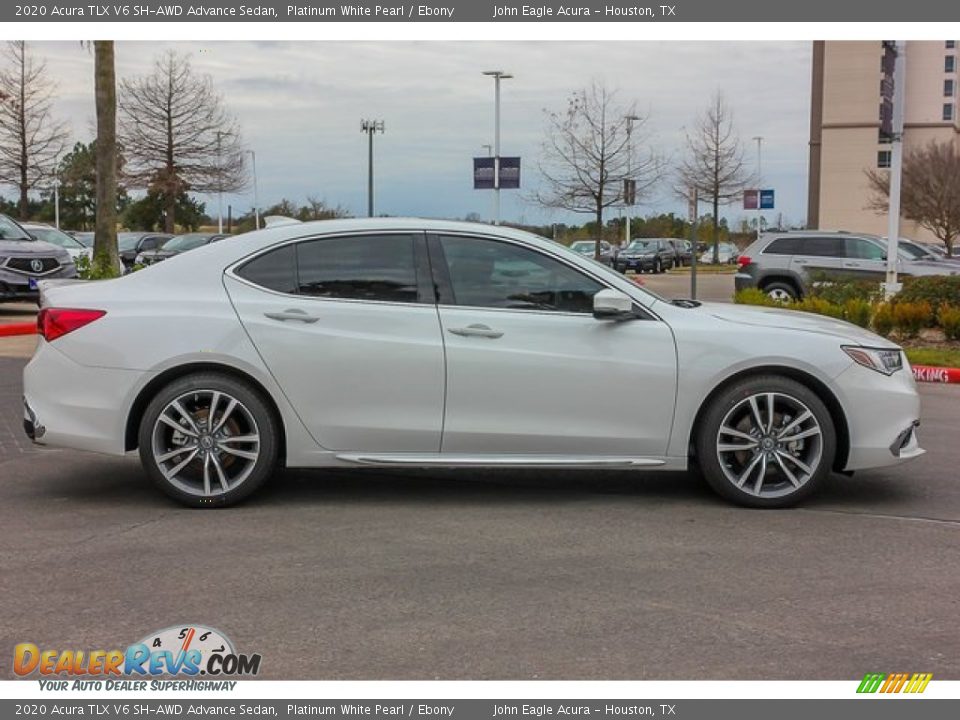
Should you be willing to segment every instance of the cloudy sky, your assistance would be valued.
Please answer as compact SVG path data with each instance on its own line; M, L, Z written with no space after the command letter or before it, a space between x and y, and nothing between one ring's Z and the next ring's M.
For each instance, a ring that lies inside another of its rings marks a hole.
M531 222L581 222L588 218L545 210L525 198L539 181L537 169L546 109L562 109L569 93L597 79L618 90L621 101L633 101L649 117L648 132L657 149L675 161L682 155L684 126L691 125L715 91L722 91L734 111L735 124L753 163L756 159L754 136L763 136L763 185L777 189L778 210L791 223L805 218L811 43L722 42L452 42L221 42L119 42L116 49L119 78L149 73L154 57L169 47L190 55L196 71L210 74L232 112L239 118L246 144L256 151L261 205L266 207L284 197L301 202L310 194L361 215L366 212L366 137L360 131L361 117L384 119L387 133L376 138L377 213L458 218L474 211L486 219L491 214L491 192L472 190L471 161L493 137L493 81L480 71L500 68L516 76L502 85L502 154L523 156L523 191L502 191L504 219ZM93 60L79 42L31 43L58 84L57 112L69 121L75 139L87 141L93 137ZM642 214L671 210L686 213L665 188L637 210ZM253 206L252 193L226 200L243 211ZM744 214L735 207L724 212L733 223ZM208 212L216 212L216 199L206 197Z

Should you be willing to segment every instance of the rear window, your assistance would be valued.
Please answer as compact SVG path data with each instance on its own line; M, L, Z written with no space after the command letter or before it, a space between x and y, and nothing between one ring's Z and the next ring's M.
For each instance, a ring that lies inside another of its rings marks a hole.
M762 253L766 254L795 255L825 257L843 257L843 238L839 237L823 236L806 237L800 236L779 238L773 241Z
M254 284L280 293L297 294L297 283L294 246L287 245L261 255L246 263L236 271L237 275Z

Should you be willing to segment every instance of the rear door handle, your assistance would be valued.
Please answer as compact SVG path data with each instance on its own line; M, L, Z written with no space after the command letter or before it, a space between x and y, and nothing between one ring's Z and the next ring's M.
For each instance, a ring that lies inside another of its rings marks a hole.
M306 323L312 323L317 322L319 317L307 314L305 311L296 309L288 309L280 312L270 312L264 313L265 317L273 320L284 321L300 321Z
M861 264L858 262L844 262L844 267L861 267Z
M484 337L494 339L502 337L504 333L493 329L486 325L479 323L460 328L449 328L448 331L453 334L466 337Z

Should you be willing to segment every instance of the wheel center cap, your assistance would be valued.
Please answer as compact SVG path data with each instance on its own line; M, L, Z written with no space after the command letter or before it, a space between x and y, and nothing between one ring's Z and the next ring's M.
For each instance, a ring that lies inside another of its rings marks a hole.
M208 435L204 435L200 437L199 442L200 446L205 450L211 450L214 446L214 441L212 437Z
M765 437L761 442L761 445L764 450L773 450L775 443L773 439L769 437Z

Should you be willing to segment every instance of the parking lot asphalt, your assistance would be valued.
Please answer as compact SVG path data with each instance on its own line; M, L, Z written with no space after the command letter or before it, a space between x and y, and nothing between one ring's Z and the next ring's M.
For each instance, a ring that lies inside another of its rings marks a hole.
M229 510L183 510L149 486L136 461L32 447L20 433L21 358L0 361L0 675L10 677L13 644L30 640L45 648L105 649L124 647L158 628L200 622L222 630L241 652L263 654L262 678L293 679L860 679L865 672L926 671L941 679L960 679L960 461L960 387L924 386L921 438L929 453L908 466L834 478L824 493L797 510L753 511L728 506L709 493L695 475L628 472L408 471L283 471L246 504Z

